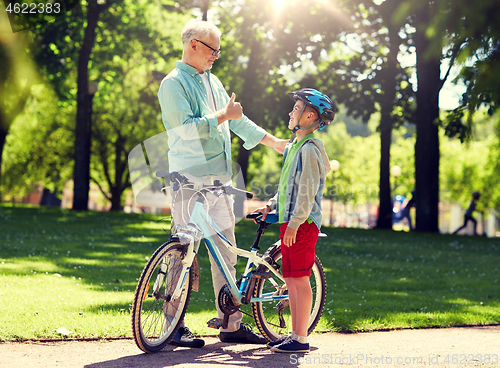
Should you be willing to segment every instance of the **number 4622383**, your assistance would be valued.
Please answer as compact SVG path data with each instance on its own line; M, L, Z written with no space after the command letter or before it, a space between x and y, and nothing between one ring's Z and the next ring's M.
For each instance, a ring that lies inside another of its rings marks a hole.
M57 14L61 12L61 5L58 3L52 4L54 3L46 3L9 3L5 11L9 13L22 14Z

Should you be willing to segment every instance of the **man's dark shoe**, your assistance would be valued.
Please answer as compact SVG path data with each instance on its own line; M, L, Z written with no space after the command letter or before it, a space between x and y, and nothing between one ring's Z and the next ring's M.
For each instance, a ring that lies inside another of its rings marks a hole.
M263 337L254 333L248 325L244 323L240 323L240 327L237 331L231 332L221 332L219 337L222 342L231 343L237 343L258 344L266 344L267 340Z
M196 338L190 331L187 327L180 327L173 338L170 342L171 346L172 345L183 347L200 348L205 345L205 341L202 339Z

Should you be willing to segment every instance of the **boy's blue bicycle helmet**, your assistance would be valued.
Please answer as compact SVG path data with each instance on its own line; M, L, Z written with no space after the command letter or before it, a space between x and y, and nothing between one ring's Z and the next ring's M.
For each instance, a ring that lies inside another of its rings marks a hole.
M305 105L309 106L313 108L317 111L319 118L313 125L304 128L297 125L294 129L294 131L301 129L308 129L315 125L315 124L319 122L319 129L322 129L332 121L334 120L335 115L336 107L333 101L326 95L314 89L310 88L306 88L291 92L288 92L288 94L292 100L296 101L299 99L303 101ZM301 113L302 115L303 109Z

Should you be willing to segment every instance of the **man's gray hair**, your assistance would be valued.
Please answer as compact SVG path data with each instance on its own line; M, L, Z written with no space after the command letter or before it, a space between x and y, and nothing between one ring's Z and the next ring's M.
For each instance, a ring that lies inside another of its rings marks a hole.
M222 33L213 23L207 21L193 20L188 21L184 27L181 34L182 41L184 45L188 43L192 40L198 38L202 38L211 34L213 34L220 38Z

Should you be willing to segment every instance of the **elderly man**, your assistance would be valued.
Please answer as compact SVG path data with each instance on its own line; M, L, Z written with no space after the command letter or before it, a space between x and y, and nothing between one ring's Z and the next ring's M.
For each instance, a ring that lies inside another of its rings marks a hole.
M212 184L215 178L225 183L231 180L231 130L244 141L244 148L251 149L260 143L272 147L278 152L283 153L287 140L279 140L258 126L244 115L234 93L230 97L217 77L210 73L213 63L221 56L220 45L221 32L214 24L204 21L189 21L182 30L183 52L182 61L178 61L175 69L163 79L158 94L161 107L163 122L168 134L169 150L168 154L169 170L184 173L191 181L206 184ZM233 202L231 196L209 197L211 216L232 244L235 244ZM241 323L242 313L238 312L230 316L228 327L221 330L220 336L221 342L264 344L266 340L252 331L249 326ZM202 347L205 341L194 337L186 326L182 325L171 343L178 346L193 347ZM231 252L215 237L215 241L231 273L235 276L236 255ZM184 225L189 218L184 204L174 200L173 223ZM225 281L219 269L210 255L213 284L216 298ZM216 302L219 318L224 316ZM175 198L189 198L189 192L184 195Z

